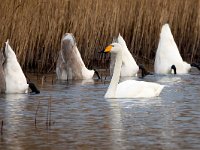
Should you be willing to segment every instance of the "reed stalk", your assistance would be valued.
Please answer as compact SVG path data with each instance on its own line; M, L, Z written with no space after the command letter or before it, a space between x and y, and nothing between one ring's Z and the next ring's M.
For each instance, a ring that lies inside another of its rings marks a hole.
M1 135L3 135L3 121L2 119L1 126Z
M200 45L200 0L113 0L33 0L2 0L0 7L0 43L2 46L6 39L10 39L11 45L16 53L20 63L24 70L42 72L40 73L55 71L55 67L58 56L58 52L60 49L61 38L65 32L70 32L74 34L82 57L86 65L94 67L102 67L110 61L108 56L104 61L102 55L96 53L107 45L112 42L113 37L115 37L120 33L124 37L131 52L137 61L147 60L150 64L153 62L158 44L160 31L163 24L169 23L176 42L183 58L188 61L200 61L200 55L199 51Z

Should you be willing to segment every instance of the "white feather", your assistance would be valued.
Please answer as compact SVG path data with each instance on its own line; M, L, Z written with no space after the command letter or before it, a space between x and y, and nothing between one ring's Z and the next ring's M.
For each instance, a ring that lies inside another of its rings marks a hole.
M123 49L122 54L122 60L123 62L120 76L137 76L137 72L139 71L139 68L135 60L132 55L128 49L125 41L121 35L119 33L118 39L117 37L117 42L121 45ZM115 55L112 54L111 57L111 62L110 67L111 73L113 72L115 59Z
M180 54L177 46L175 42L172 34L168 24L164 24L161 30L159 43L158 46L155 59L154 68L155 73L160 74L165 74L172 73L171 70L171 66L174 65L175 65L177 73L178 74L182 74L187 73L190 71L191 67L187 62L184 62Z
M156 83L148 82L141 81L129 80L119 83L121 69L122 63L122 53L123 49L121 45L117 43L113 43L112 46L111 53L115 53L116 54L116 58L113 75L109 86L107 91L105 95L105 98L134 98L143 97L143 98L159 96L160 93L164 87L165 86Z
M145 98L159 96L159 95L162 90L164 86L156 83L141 81L130 80L126 80L126 81L119 83L116 92L116 97L119 98L141 98L141 97Z
M76 44L74 36L70 33L66 33L63 37L61 41L61 50L59 54L59 58L58 58L56 70L57 78L62 80L73 79L90 79L92 78L94 74L94 70L91 70L87 69L82 59L79 51Z
M28 86L25 75L24 74L19 63L18 62L16 56L14 52L7 41L6 43L5 52L6 58L6 62L4 66L5 79L6 83L6 93L27 93L28 91Z

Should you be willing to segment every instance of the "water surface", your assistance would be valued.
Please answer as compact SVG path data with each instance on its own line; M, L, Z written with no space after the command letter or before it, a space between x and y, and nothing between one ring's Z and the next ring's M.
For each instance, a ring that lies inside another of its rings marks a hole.
M107 89L110 79L103 80L77 81L70 82L64 81L57 81L53 83L48 78L42 87L39 83L41 94L36 95L24 94L14 94L0 95L0 120L3 124L2 132L0 136L0 149L11 149L18 150L27 149L31 150L40 149L46 149L50 150L61 149L111 149L115 150L146 149L161 149L165 150L172 149L185 149L189 150L193 149L198 150L200 149L200 82L200 74L192 74L194 75L173 76L175 75L163 76L148 76L143 80L155 82L166 85L159 97L147 99L104 99L104 95Z

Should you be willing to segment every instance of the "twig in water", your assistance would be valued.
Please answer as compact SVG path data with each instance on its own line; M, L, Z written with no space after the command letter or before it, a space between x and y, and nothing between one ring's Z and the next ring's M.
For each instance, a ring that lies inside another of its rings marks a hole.
M37 78L37 82L39 78L38 72L37 70L37 76L36 74Z
M50 96L50 105L49 110L50 114L49 117L49 126L51 126L51 102L52 100Z
M54 84L54 80L52 75L52 86Z
M43 86L46 79L46 76L42 76L42 86Z
M48 129L48 124L49 120L48 122L49 118L49 99L48 102L48 106L47 111L46 124L46 125Z
M37 119L36 121L37 113L39 108L40 100L39 100L35 114L35 126L36 128Z
M51 96L50 99L49 98L48 103L47 114L46 125L47 127L51 126Z
M1 135L3 135L3 121L2 119L1 128Z
M105 84L107 76L105 76L104 84Z

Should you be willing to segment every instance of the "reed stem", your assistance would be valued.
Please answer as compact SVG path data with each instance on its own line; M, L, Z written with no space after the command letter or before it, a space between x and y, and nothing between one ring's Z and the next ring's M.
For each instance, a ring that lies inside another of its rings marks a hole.
M183 58L185 60L192 62L199 60L200 56L198 50L200 46L200 0L152 0L125 0L100 0L96 1L88 0L61 0L57 1L53 0L49 0L46 2L39 0L29 1L25 1L18 0L14 1L6 0L2 0L0 7L0 19L1 23L0 30L1 35L0 42L1 46L7 39L10 39L10 43L17 55L19 61L24 70L35 70L38 72L43 73L55 71L56 63L58 57L58 53L60 49L61 38L65 32L69 32L73 33L76 39L78 47L84 62L88 66L90 65L98 69L98 67L104 67L103 63L108 63L108 61L104 61L102 56L96 52L102 49L107 45L112 42L113 37L115 37L120 33L124 38L133 56L137 58L137 61L143 61L143 58L150 62L154 61L155 54L158 44L160 31L163 24L169 23L176 42ZM101 66L96 65L101 63Z

